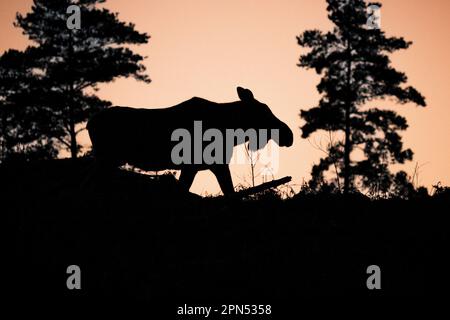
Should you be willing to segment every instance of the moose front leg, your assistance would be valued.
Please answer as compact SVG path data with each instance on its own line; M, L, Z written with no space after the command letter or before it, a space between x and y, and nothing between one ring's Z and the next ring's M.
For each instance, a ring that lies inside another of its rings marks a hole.
M197 174L198 170L191 167L187 167L182 169L180 175L179 182L181 186L184 190L189 191L190 188L192 184L196 174Z
M222 191L224 195L226 195L234 193L234 189L231 176L230 170L228 165L218 165L211 168L212 173L213 172L217 179Z

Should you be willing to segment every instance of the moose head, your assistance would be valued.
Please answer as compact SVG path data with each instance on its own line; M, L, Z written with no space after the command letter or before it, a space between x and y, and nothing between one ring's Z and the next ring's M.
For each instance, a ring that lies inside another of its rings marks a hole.
M290 128L283 122L277 118L266 104L262 103L255 99L253 93L248 89L237 87L237 92L242 104L243 104L242 109L245 115L244 117L248 123L243 127L263 128L268 129L277 129L280 134L277 136L271 137L280 147L290 147L293 143L293 134ZM259 149L265 146L263 145L259 145Z

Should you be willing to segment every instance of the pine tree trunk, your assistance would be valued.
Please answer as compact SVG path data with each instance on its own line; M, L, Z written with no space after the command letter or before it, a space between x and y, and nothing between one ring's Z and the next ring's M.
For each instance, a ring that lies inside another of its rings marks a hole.
M0 154L0 163L7 159L7 154L7 137L8 133L6 125L6 111L5 111L3 112L2 113L2 130L3 138L1 139Z
M73 118L71 115L69 130L70 130L69 135L70 133L70 145L71 157L72 159L76 159L77 157L78 149L76 137L75 125L73 119Z
M351 135L350 128L350 106L349 103L346 107L345 124L345 136L344 157L344 194L348 194L349 193L350 185L350 152L351 148L350 133Z
M71 159L76 159L78 152L78 147L76 137L74 113L74 107L75 102L74 95L74 84L72 83L69 87L69 125L70 145ZM73 47L72 34L70 33L69 39L68 58L68 63L70 66L72 62L73 52Z
M76 137L75 121L74 116L74 94L73 85L71 85L69 91L69 125L70 145L71 158L75 159L77 158L78 148Z
M349 40L347 43L348 60L347 63L347 93L345 111L345 135L344 158L344 194L347 195L350 190L350 181L351 177L350 172L350 163L351 141L350 137L351 133L351 126L350 115L352 107L351 90L351 79L352 75L351 66L351 46Z

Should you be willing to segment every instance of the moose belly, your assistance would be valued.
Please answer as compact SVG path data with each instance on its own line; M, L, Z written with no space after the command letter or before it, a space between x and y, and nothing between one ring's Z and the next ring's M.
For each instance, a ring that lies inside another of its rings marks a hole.
M124 140L120 150L120 156L121 162L131 165L143 170L150 171L157 171L169 169L176 169L176 167L171 159L171 154L170 141L166 141L162 136L152 139L140 139L135 137Z

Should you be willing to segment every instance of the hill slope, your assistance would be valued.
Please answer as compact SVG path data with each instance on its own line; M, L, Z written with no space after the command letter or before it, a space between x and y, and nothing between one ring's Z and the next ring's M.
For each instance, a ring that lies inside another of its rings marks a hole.
M261 298L272 299L289 298L306 295L378 294L420 294L437 293L445 287L441 282L445 275L444 254L448 237L448 195L410 200L387 200L373 201L356 195L348 198L327 195L299 196L284 201L270 194L255 200L242 200L218 198L203 198L179 191L175 179L168 177L156 179L128 172L117 171L99 180L84 182L90 164L88 160L74 162L60 160L0 169L1 213L6 220L4 232L9 240L6 261L10 274L7 279L13 297L18 299L42 297L77 297L85 299L113 298L145 300L171 298L188 299L251 299ZM66 289L67 267L73 264L80 266L82 273L82 291L70 291ZM382 274L382 291L376 292L367 290L367 269L371 264L380 266ZM30 271L33 279L30 286Z

